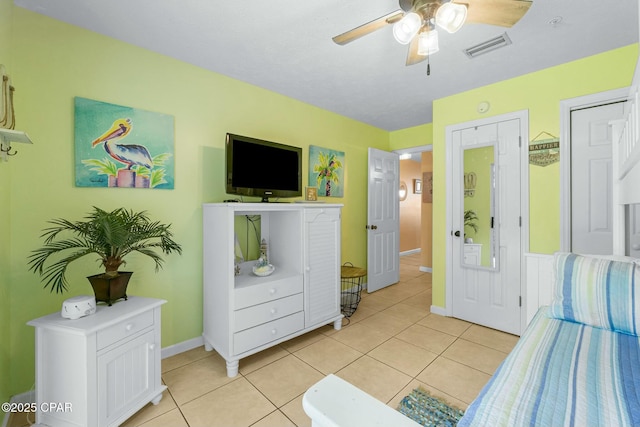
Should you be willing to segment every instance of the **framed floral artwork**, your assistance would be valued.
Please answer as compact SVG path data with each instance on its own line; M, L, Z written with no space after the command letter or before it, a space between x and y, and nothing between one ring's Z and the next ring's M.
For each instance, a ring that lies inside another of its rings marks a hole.
M309 148L309 186L317 188L317 195L328 197L343 197L344 193L344 176L345 152L320 147L311 145Z

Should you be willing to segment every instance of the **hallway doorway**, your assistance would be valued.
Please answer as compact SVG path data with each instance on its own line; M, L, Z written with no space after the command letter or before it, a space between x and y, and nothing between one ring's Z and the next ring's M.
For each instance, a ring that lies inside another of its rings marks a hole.
M399 191L400 199L399 203L400 219L400 244L399 248L401 257L410 256L421 261L415 267L422 272L432 272L432 197L431 189L433 165L431 144L412 148L393 151L400 155L400 186Z

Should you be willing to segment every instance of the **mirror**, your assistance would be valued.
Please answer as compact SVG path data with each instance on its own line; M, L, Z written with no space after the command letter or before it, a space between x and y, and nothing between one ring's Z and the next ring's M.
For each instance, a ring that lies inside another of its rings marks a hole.
M403 181L400 182L399 191L399 200L402 201L406 200L408 192L407 189L406 183Z
M498 270L498 235L498 226L496 203L496 173L495 169L496 159L496 151L495 144L464 148L463 152L464 188L464 199L462 216L464 227L464 238L462 262L463 267L472 268L486 268L494 270Z

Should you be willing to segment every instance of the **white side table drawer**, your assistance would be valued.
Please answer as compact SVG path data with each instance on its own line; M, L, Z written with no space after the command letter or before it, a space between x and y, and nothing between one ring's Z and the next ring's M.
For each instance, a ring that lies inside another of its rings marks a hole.
M303 310L303 293L298 294L272 301L262 304L235 311L235 333L273 320L278 319Z
M152 311L148 311L123 321L117 324L102 330L98 331L96 337L98 350L102 349L129 336L133 335L142 330L153 325L154 320Z
M304 312L299 312L292 315L270 322L239 332L234 334L234 353L239 354L267 343L273 341L300 330L304 328Z

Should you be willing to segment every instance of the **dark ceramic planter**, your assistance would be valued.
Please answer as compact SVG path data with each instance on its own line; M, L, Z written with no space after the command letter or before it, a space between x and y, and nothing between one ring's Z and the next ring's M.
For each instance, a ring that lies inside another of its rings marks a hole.
M128 283L133 272L118 272L118 274L114 276L109 276L104 273L87 277L93 288L97 303L101 301L105 302L110 306L119 299L123 298L127 300L126 292Z

